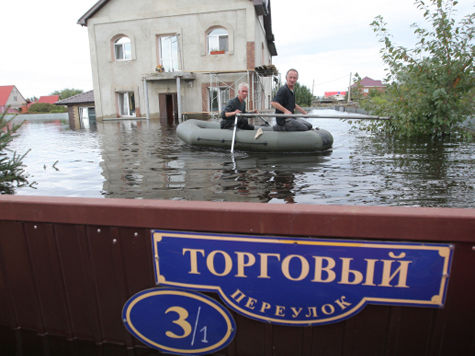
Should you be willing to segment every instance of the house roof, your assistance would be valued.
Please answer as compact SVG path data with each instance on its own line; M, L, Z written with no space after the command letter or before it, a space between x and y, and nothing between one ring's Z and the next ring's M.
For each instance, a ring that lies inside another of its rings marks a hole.
M266 38L269 50L272 56L276 56L277 52L276 47L274 42L275 40L274 36L272 32L271 13L271 9L270 0L249 0L253 1L256 11L257 15L263 15L264 21L264 26L266 33ZM100 0L95 4L79 19L77 23L83 26L87 26L87 21L93 16L104 6L110 1L108 0Z
M100 0L95 4L79 19L77 23L83 26L87 26L87 22L90 17L91 17L105 5L109 0Z
M385 87L381 80L374 80L368 77L364 77L358 84L363 87Z
M11 93L14 87L14 85L10 85L8 86L0 86L0 106L5 106Z
M59 95L52 95L48 96L41 96L38 101L38 103L44 103L55 104L60 99Z
M55 104L58 105L64 105L85 104L94 104L94 95L93 90L91 90L86 92L78 94L62 100L56 102Z

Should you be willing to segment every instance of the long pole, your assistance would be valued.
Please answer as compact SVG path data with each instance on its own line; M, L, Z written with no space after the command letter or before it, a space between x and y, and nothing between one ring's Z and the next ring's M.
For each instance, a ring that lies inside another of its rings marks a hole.
M182 122L182 112L181 93L181 77L178 75L176 78L177 96L177 102L178 118L179 122Z
M306 115L300 114L276 114L268 113L270 114L258 113L239 113L235 115L237 119L238 116L243 117L254 117L258 116L265 117L280 117L291 118L289 117L298 118L314 118L337 119L349 119L353 120L357 119L376 120L390 120L390 117L384 117L368 115L318 115L310 114Z
M347 102L349 103L351 100L351 86L352 74L350 71L350 76L348 90L348 97L347 95L348 99Z
M145 99L146 115L146 119L149 120L150 120L150 116L149 101L149 97L148 88L147 79L144 78L144 95Z
M231 153L234 153L234 149L235 141L237 127L238 115L240 114L236 114L235 116L233 132L231 147Z

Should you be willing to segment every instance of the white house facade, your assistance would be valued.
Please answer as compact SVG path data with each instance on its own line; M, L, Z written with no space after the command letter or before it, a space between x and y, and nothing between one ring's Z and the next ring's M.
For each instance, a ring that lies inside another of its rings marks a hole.
M7 86L0 86L0 114L6 111L13 113L18 112L22 106L26 105L26 100L19 91L14 85L9 85Z
M180 117L187 113L207 113L218 112L228 100L237 94L237 85L242 81L250 83L250 94L247 108L267 109L270 105L273 75L277 74L271 59L276 53L271 23L270 0L203 0L199 1L179 0L139 0L132 2L128 0L100 0L77 22L88 27L95 104L97 119L141 117L168 119Z

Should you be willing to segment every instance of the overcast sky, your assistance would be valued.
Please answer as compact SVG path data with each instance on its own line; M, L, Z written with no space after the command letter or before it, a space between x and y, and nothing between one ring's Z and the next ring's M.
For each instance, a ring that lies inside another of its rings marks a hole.
M384 79L384 67L379 54L380 45L369 25L376 15L382 15L386 21L396 43L406 45L411 43L412 34L411 23L421 22L422 16L415 6L413 0L369 0L349 1L313 0L271 0L272 22L278 55L272 60L282 74L292 67L299 69L301 83L314 90L315 95L323 95L324 91L344 91L348 86L351 73L358 72L361 77L368 76L374 79ZM0 61L0 85L15 85L25 98L44 95L66 88L74 88L86 91L92 89L92 82L87 29L77 24L78 20L97 0L68 1L64 0L23 0L19 1L2 1L0 27L2 38ZM464 16L473 10L473 0L460 0L457 13Z

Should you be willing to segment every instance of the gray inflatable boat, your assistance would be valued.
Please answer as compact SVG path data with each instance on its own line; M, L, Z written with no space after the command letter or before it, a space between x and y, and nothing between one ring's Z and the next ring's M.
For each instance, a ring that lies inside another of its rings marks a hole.
M237 130L234 149L245 151L263 151L286 152L307 152L324 151L330 149L333 143L333 137L328 131L321 129L315 129L307 131L291 132L281 132L273 131L271 127L256 127L256 130ZM197 146L219 147L230 148L232 142L233 130L225 129L221 129L218 121L205 121L190 119L179 124L176 130L178 137L186 143ZM256 133L259 128L263 130L262 135L256 138Z

